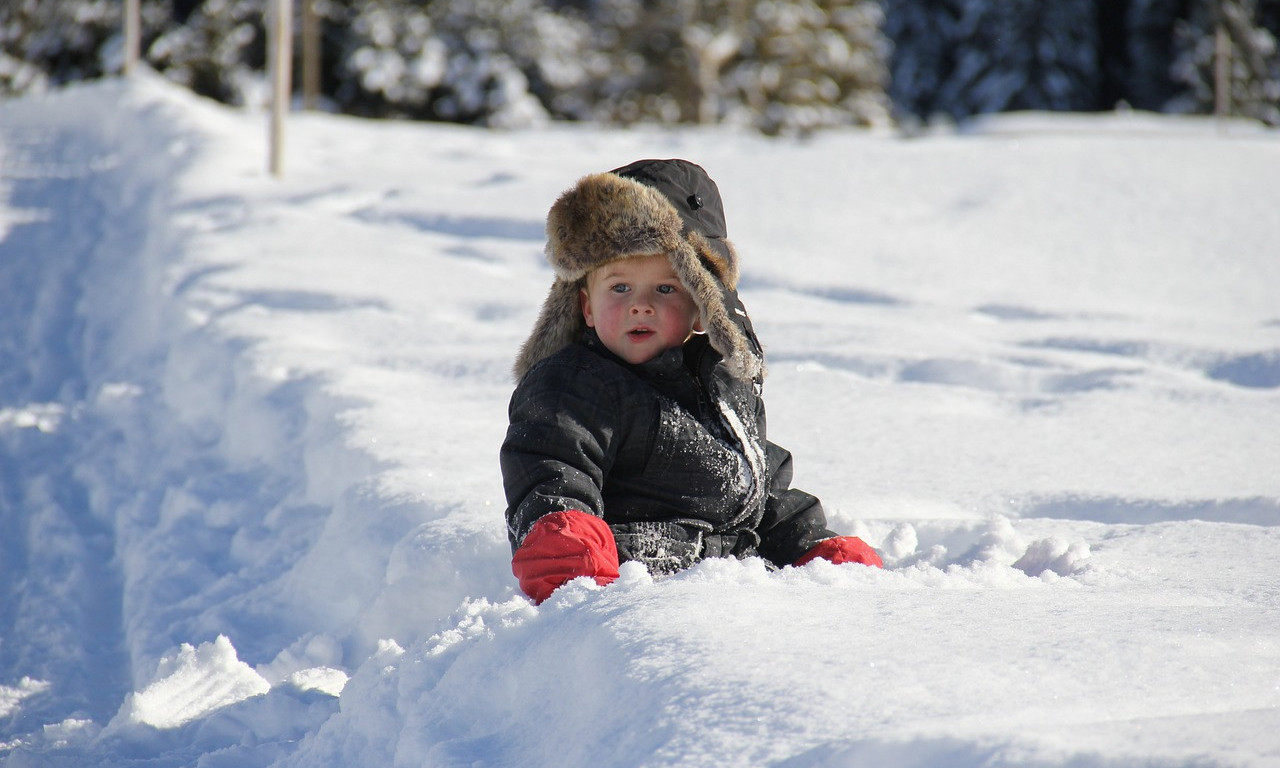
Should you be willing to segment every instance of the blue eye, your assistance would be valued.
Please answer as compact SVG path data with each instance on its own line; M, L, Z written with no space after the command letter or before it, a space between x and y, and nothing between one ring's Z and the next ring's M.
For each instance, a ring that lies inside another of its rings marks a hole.
M662 294L672 294L676 292L676 288L672 285L660 285L657 289L658 292Z
M630 286L625 283L618 283L611 286L609 290L615 293L619 293L619 294L628 292L630 290Z

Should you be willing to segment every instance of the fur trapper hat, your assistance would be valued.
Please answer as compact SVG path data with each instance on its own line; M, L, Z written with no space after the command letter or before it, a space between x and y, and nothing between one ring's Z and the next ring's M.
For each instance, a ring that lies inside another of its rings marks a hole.
M578 296L585 277L592 269L616 260L658 253L668 254L674 272L700 309L702 325L712 346L721 353L730 372L743 379L758 379L763 373L760 347L736 292L739 276L738 253L727 238L723 207L717 186L700 166L682 159L639 161L613 171L585 176L559 197L548 214L546 256L557 275L530 336L521 349L513 370L517 381L538 362L579 339L586 328Z

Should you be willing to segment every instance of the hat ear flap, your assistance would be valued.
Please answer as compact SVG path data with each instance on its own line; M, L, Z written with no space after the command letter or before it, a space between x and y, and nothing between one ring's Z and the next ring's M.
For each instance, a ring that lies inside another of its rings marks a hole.
M723 283L721 277L709 270L691 244L686 244L669 255L674 272L689 292L700 312L700 323L712 346L723 356L725 364L735 377L747 380L763 377L763 356L748 319L735 290Z
M739 278L738 256L735 248L729 240L724 238L712 239L694 231L690 231L684 234L686 240L692 245L695 251L703 261L706 268L713 273L724 286L732 291L737 289Z
M557 279L551 287L530 335L521 348L513 369L514 376L517 382L537 363L576 341L586 329L580 302L581 280L571 281Z

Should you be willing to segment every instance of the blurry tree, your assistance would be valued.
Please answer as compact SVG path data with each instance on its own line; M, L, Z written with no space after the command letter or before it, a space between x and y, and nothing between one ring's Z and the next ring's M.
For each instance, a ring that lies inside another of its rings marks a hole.
M882 19L879 3L864 0L584 0L560 4L584 16L594 33L589 77L584 80L577 101L588 106L591 118L623 123L642 121L746 124L770 133L805 131L826 126L875 124L888 122L887 67L888 43L880 30Z
M1225 113L1256 118L1273 125L1280 125L1280 58L1277 54L1277 2L1272 0L1190 0L1187 11L1174 26L1171 78L1182 88L1161 106L1162 111L1186 113L1215 112L1215 104L1221 104Z
M1233 112L1276 123L1280 92L1276 43L1280 14L1280 0L1061 0L1051 3L1034 0L886 0L886 33L893 43L890 93L898 111L924 120L939 112L959 119L977 113L1017 109L1074 110L1110 109L1122 102L1141 109L1204 113L1214 110L1215 36L1222 29L1229 53L1229 100Z
M1094 94L1099 80L1097 24L1092 0L1058 0L1048 3L1037 0L1008 0L992 3L981 0L966 0L960 22L960 33L969 43L958 58L956 69L942 90L942 101L955 104L954 111L972 114L1012 110L1085 110L1095 108Z
M265 103L266 35L264 17L267 5L266 0L207 0L190 11L183 24L172 24L145 49L144 58L169 79L182 84L203 95L228 103L239 105Z
M955 117L1009 110L1095 110L1101 81L1098 18L1093 0L888 0L888 29L896 47L892 60L893 93L910 96L896 101L899 107L924 118L940 112Z
M120 0L0 0L0 96L43 91L66 83L99 77L119 70L123 60L123 8ZM144 0L142 10L144 36L152 35L168 13L160 1Z
M1133 74L1132 54L1129 45L1129 17L1132 0L1093 0L1097 25L1098 82L1094 101L1098 109L1106 110L1114 108L1123 103L1133 106L1130 96L1129 87Z
M862 0L821 0L817 2L755 2L747 19L746 41L740 57L728 65L725 80L733 89L726 94L725 112L740 112L744 117L736 122L750 122L767 133L803 131L832 126L888 124L890 107L887 91L889 43L882 31L883 13L879 3Z
M549 113L544 105L563 89L574 87L585 76L578 57L588 41L588 31L582 21L555 12L540 0L435 0L426 3L409 0L375 0L350 4L347 34L337 55L336 99L341 107L356 113L378 116L392 115L499 126L517 126L545 121Z
M959 26L962 7L958 0L935 0L931 2L916 0L885 0L885 34L892 42L889 94L893 104L900 117L929 118L944 111L940 101L940 93L949 74L954 71L961 40Z
M1175 32L1181 17L1186 16L1188 0L1131 0L1127 22L1128 31L1129 75L1125 84L1126 99L1132 107L1145 110L1160 111L1183 88L1174 80L1172 66L1175 56Z
M963 118L977 113L1017 109L1072 110L1110 109L1123 100L1140 109L1205 113L1214 107L1215 38L1219 29L1230 58L1228 103L1232 112L1280 123L1280 59L1275 50L1280 27L1280 0L695 0L316 0L322 29L321 91L328 109L373 117L391 116L501 126L530 125L550 119L629 123L731 123L774 133L803 132L827 126L887 123L891 104L900 116ZM265 93L264 0L143 0L143 59L156 70L206 96L235 104L261 104ZM122 53L121 0L0 0L0 96L36 91L117 71Z

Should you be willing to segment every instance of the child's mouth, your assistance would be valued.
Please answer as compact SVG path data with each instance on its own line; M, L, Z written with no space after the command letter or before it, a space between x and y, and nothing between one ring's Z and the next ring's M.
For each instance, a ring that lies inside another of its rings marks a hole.
M646 328L637 328L627 332L632 338L639 339L647 338L648 336L653 334L653 330Z

